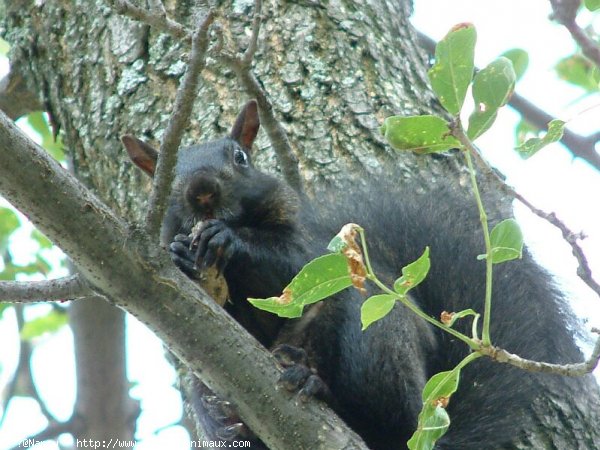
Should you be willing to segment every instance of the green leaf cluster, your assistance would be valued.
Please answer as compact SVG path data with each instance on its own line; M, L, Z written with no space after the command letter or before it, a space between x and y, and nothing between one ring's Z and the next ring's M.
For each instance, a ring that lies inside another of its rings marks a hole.
M21 339L29 341L49 333L54 333L58 331L68 323L68 314L63 310L59 308L53 308L49 313L26 322L21 330Z
M5 57L7 56L10 49L10 44L9 46L8 42L1 38L0 39L0 56Z
M442 105L451 116L458 119L462 110L469 87L471 84L475 108L470 116L467 134L471 140L475 140L491 127L497 116L498 110L506 104L513 92L517 78L523 75L528 64L528 54L520 49L510 50L474 75L474 56L476 40L476 31L472 24L465 23L455 26L436 46L435 63L428 73L432 88ZM463 146L452 134L451 124L439 117L427 115L423 116L396 116L387 118L381 128L381 132L393 148L402 151L410 150L419 153L441 152L454 148L459 148Z
M448 414L445 409L450 399L451 395L455 393L458 388L460 376L460 369L456 368L450 371L441 372L432 376L425 386L422 394L423 404L423 408L419 415L417 429L407 444L410 450L431 450L435 447L435 442L445 434L450 424L450 419Z

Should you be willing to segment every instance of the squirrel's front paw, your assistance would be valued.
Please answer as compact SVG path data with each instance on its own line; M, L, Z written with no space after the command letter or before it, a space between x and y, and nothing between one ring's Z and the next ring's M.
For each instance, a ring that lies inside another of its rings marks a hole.
M189 236L181 234L175 236L173 241L169 247L169 252L172 260L178 268L191 278L198 278L198 270L196 269L195 256L194 252L190 248L192 240Z
M226 225L223 221L215 219L211 219L201 223L193 232L194 236L190 244L190 248L195 254L194 259L196 268L199 269L206 267L216 266L218 272L222 273L228 262L236 252L238 239L230 227Z
M280 377L278 384L291 392L297 392L300 400L303 401L310 397L315 397L325 401L331 396L329 389L326 384L317 374L315 370L309 367L306 353L302 348L296 347L286 344L281 344L274 348L272 352L275 357L284 370Z

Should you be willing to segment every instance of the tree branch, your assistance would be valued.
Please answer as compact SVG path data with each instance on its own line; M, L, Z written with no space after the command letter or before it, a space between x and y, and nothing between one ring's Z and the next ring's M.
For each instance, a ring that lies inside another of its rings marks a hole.
M73 275L62 278L50 280L23 282L24 281L0 281L0 302L23 303L30 303L44 301L60 301L73 300L85 297L92 293L89 287L78 275Z
M143 233L133 232L102 203L44 151L23 134L4 114L0 113L0 151L4 155L0 170L0 193L29 217L34 224L69 256L93 288L146 323L165 344L219 395L236 399L238 410L243 421L271 448L352 449L365 448L360 438L327 408L315 401L308 401L300 409L291 394L274 388L281 371L276 368L274 357L205 294L194 282L183 275L171 262L165 251L160 251L155 242ZM89 239L89 230L94 230L94 239ZM283 429L295 431L286 433Z
M553 18L565 27L570 33L572 37L580 47L584 55L590 60L600 69L600 47L576 22L576 18L577 12L581 4L581 0L550 0L553 11Z
M176 38L190 40L192 37L192 33L179 23L167 17L164 8L157 8L152 11L137 7L126 0L109 0L109 4L111 4L117 12L130 18L147 24Z
M600 171L600 156L595 148L595 144L600 141L600 133L596 133L584 138L565 127L563 136L560 141L574 156L583 159L596 169ZM555 118L521 96L517 93L513 93L508 102L511 107L520 113L525 120L541 130L547 130L547 124ZM434 54L436 44L434 40L422 33L418 33L419 39L423 47L430 55Z
M506 363L531 372L539 372L557 374L567 376L582 376L592 372L597 367L600 360L600 337L598 337L591 355L589 359L581 363L569 364L556 364L527 360L498 347L483 347L478 351L501 363ZM595 328L591 330L595 333L600 334L600 330Z
M265 130L273 147L285 179L291 187L301 194L303 190L302 179L298 170L298 159L293 151L286 132L274 115L273 107L264 89L257 79L252 69L252 63L256 51L261 21L261 10L262 4L261 0L255 0L255 8L252 33L248 47L242 55L234 55L223 51L222 35L219 35L221 52L221 58L236 74L240 82L249 95L257 100L261 124Z
M125 312L113 306L97 296L91 296L75 303L68 309L70 326L73 333L76 379L76 399L72 416L81 419L81 426L72 432L75 440L91 439L99 442L110 437L113 441L130 442L134 440L136 421L140 412L139 400L132 398L129 393L130 384L127 378Z
M164 214L166 210L177 159L177 152L181 143L182 135L189 124L194 102L197 96L199 75L205 66L205 57L208 44L208 30L214 19L214 13L210 10L193 35L191 55L187 69L177 93L172 113L161 143L157 166L154 178L152 194L146 219L149 236L158 237Z

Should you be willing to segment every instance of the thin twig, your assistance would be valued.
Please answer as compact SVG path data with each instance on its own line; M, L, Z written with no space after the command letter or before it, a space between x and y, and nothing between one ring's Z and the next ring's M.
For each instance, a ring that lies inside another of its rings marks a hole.
M0 281L0 301L14 303L25 303L74 300L85 297L93 293L79 275L71 275L63 278L49 280L24 282L22 281Z
M189 124L194 102L198 93L199 75L205 66L206 62L205 56L209 41L208 36L209 27L214 20L214 12L210 10L195 32L192 39L192 49L187 69L177 93L173 110L166 130L161 143L157 166L154 178L153 189L146 221L147 230L151 236L158 236L163 218L165 212L177 158L177 151L180 145L183 133Z
M304 190L298 167L298 160L292 148L286 132L274 115L273 108L265 90L259 82L252 69L252 62L257 49L261 20L261 10L262 4L261 0L255 0L255 8L252 33L248 47L243 55L233 55L221 50L221 58L236 74L240 82L249 95L257 100L261 123L267 134L275 152L284 177L291 187L300 193ZM217 47L222 49L223 45L221 38Z
M252 25L252 32L250 41L248 47L244 53L242 60L243 64L249 67L251 66L254 56L257 50L258 44L258 40L262 18L261 12L262 12L262 0L255 0L255 8L253 20Z
M597 170L600 170L600 156L594 147L600 140L600 133L595 133L589 136L585 137L573 132L566 127L560 141L573 155L586 161ZM547 129L547 124L555 118L518 94L514 93L509 100L508 104L515 110L518 111L525 120L541 130ZM418 33L419 39L424 49L431 55L435 52L436 41L421 33Z
M143 22L159 30L169 34L174 37L182 39L191 39L191 33L181 24L167 17L165 13L164 8L151 11L132 5L128 0L111 0L115 10L119 13L135 20Z
M533 361L522 358L505 350L495 347L482 347L479 352L486 355L499 362L512 365L528 371L550 373L568 376L582 376L592 372L597 367L600 360L600 336L596 341L591 357L582 363L568 364L556 364ZM591 331L600 335L600 330L595 328Z
M481 155L478 149L468 138L463 132L457 132L455 136L465 148L467 148L476 160L480 168L485 172L486 176L492 176L498 181L501 188L504 193L518 200L537 216L549 222L560 230L565 241L571 246L572 252L578 263L577 275L600 297L600 286L594 279L586 257L583 250L577 241L582 236L573 232L558 218L555 213L548 213L536 207L523 196L505 182L489 165Z

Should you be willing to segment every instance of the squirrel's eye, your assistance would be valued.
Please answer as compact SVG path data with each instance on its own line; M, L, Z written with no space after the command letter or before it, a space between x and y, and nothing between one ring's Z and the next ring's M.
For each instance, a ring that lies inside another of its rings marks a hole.
M238 165L243 166L247 166L248 164L248 157L244 151L238 148L237 147L234 151L233 158L235 164Z

